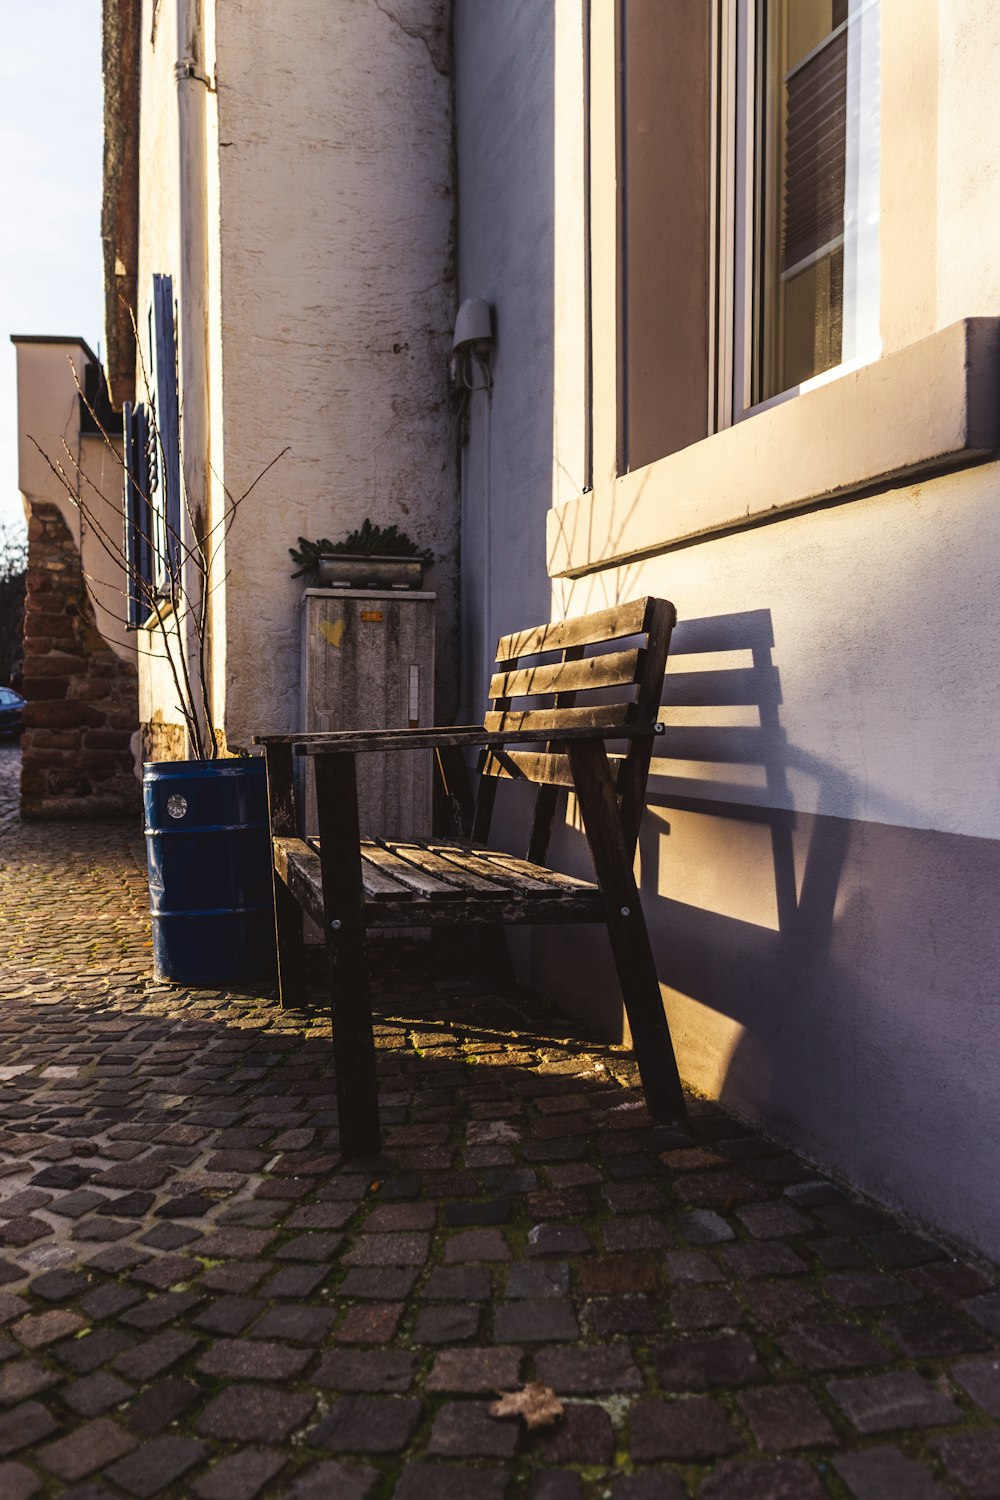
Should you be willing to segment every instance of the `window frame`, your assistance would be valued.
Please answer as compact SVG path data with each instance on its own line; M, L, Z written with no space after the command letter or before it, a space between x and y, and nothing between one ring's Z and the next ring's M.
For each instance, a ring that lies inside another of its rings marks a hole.
M746 414L754 420L719 423L714 394L726 389L718 377L727 287L717 278L710 284L706 312L715 364L706 399L706 437L627 473L616 464L621 381L616 297L621 270L615 133L617 0L593 0L588 17L586 113L580 111L587 151L585 240L587 248L589 445L594 463L577 495L555 492L546 519L547 570L552 580L567 580L662 558L673 549L780 522L805 510L860 501L887 488L995 461L1000 453L1000 316L979 312L975 296L940 301L939 128L938 94L942 64L937 0L879 0L880 103L878 208L879 326L880 353L834 369ZM714 204L709 249L715 267L733 199L719 193L726 164L714 150L705 165ZM712 131L716 143L727 118L724 75L714 80ZM573 472L574 450L558 456L562 472ZM713 16L722 0L709 0Z
M710 238L710 389L709 434L715 433L873 362L881 353L880 341L864 352L758 401L754 400L757 331L762 311L762 280L756 260L761 221L773 214L773 176L767 173L763 195L758 195L758 162L767 166L765 106L756 87L765 67L759 12L767 0L714 0L713 9L711 207L713 229Z

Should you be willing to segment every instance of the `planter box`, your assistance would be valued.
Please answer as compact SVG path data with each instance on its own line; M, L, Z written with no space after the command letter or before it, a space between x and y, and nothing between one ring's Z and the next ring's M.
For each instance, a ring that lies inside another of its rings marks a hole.
M320 557L318 565L320 586L331 588L360 589L370 588L383 589L420 590L427 561L418 557L369 556L348 554L327 554Z

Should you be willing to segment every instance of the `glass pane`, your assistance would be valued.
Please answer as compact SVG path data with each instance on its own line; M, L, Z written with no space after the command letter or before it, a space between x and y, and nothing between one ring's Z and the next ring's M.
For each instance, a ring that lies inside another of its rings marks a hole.
M878 251L879 89L878 0L758 0L756 131L754 353L751 402L758 403L844 362L873 356L878 350Z

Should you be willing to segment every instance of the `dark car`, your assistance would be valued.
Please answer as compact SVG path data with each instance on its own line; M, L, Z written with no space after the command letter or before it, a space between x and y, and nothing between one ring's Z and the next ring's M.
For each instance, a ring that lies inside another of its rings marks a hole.
M10 688L0 686L0 736L19 734L24 726L23 714L26 700Z

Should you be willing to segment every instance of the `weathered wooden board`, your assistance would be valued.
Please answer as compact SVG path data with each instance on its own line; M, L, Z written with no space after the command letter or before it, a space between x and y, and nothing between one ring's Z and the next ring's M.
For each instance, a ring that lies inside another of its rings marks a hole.
M640 649L625 651L497 673L490 679L489 696L494 699L532 696L552 693L634 685L641 674L645 653Z
M275 910L276 946L278 962L279 997L283 1006L298 1007L304 1003L306 992L302 904L288 888L284 881L272 867L272 882ZM271 746L265 752L270 827L274 835L293 837L296 831L296 815L293 780L293 758L290 746Z
M607 705L561 708L496 711L485 714L485 728L508 735L513 732L546 731L546 738L557 739L562 730L570 729L595 730L617 725L625 726L635 719L635 706L630 703L612 703Z
M552 890L546 883L538 878L536 872L524 862L519 872L496 864L485 857L489 851L438 843L434 848L439 857L451 863L456 869L490 879L496 887L506 887L509 894L521 894L551 898Z
M648 597L582 616L511 634L500 639L496 654L497 663L529 655L535 655L576 645L594 644L640 634L646 630L648 616L655 601Z
M464 895L476 900L483 895L496 897L504 884L499 876L488 880L467 862L456 861L447 857L435 847L430 847L414 843L385 840L385 847L422 871L455 887Z
M619 709L633 711L634 705L611 705L610 709L590 708L563 711L580 713L583 722L562 725L545 733L545 726L529 725L519 728L513 722L500 729L485 726L457 729L406 730L306 733L254 737L254 743L264 745L291 744L298 755L311 756L332 752L366 753L390 750L424 750L447 746L469 747L593 738L636 739L662 733L663 726L653 722L623 722ZM507 717L513 720L529 716L512 712ZM546 717L546 711L535 710L542 717ZM493 713L492 718L504 717Z
M502 868L516 875L527 875L535 880L569 890L597 892L598 887L592 882L551 870L532 862L523 860L501 851L483 850L478 852L481 858L488 863ZM437 844L435 847L448 847Z
M409 908L391 903L366 907L366 923L369 929L384 929L452 926L523 925L594 922L605 922L605 907L602 897L589 893L569 895L565 900L532 901L516 896L483 897L475 901L442 902L420 901Z
M413 723L430 725L433 718L435 596L398 593L308 590L303 600L303 697L301 721L307 731L406 729ZM358 800L361 831L372 836L387 832L398 836L425 835L431 832L433 763L430 756L387 758L378 753L358 762ZM311 775L306 775L303 788L304 828L310 834L316 831L316 801Z
M621 816L602 746L593 742L571 746L570 752L578 801L589 846L604 896L608 933L632 1035L634 1051L650 1112L658 1119L683 1118L686 1109L642 908L623 831Z
M381 1140L376 1063L366 949L365 896L362 877L355 760L354 756L328 757L316 764L316 785L322 878L324 927L331 1008L334 1066L340 1146L345 1157L371 1155L378 1151Z
M441 900L460 900L464 894L457 886L448 883L427 872L394 851L370 840L363 840L361 845L364 864L373 867L419 897Z
M487 899L524 897L529 900L540 899L546 907L568 895L596 895L596 884L544 868L505 853L441 840L405 844L387 840L387 847L369 840L360 840L361 872L366 904L406 903L410 922L417 922L417 907L438 900L453 901L467 895ZM274 865L281 879L314 916L322 910L319 839L274 838Z
M321 924L323 915L321 867L318 854L302 840L296 837L276 837L272 840L274 867L290 893L313 921Z

